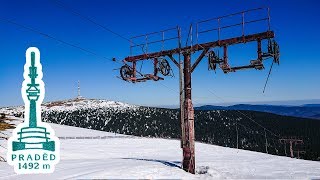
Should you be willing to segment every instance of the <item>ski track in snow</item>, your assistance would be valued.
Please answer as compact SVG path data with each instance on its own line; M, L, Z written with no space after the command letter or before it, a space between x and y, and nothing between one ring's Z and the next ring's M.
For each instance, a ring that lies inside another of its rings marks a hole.
M151 178L172 179L316 179L320 179L320 162L301 160L255 152L222 147L218 146L200 143L196 143L196 164L197 174L193 175L185 172L181 168L182 151L180 147L180 141L154 138L144 138L111 133L74 127L51 124L58 137L108 137L105 139L61 139L61 161L56 166L54 174L24 175L18 175L13 171L13 167L4 162L0 162L0 179L72 179L115 178L119 179L128 178L153 179ZM0 156L6 157L6 150L0 147ZM6 141L0 140L1 145L6 146ZM12 122L15 124L20 123L21 120ZM12 130L4 132L10 134Z

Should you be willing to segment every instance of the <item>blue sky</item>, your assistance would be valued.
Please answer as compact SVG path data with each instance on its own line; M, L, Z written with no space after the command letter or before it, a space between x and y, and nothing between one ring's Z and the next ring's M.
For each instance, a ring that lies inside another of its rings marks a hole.
M155 31L179 25L182 29L183 40L185 41L188 28L191 22L267 5L271 7L271 26L281 47L281 66L274 66L266 91L263 95L262 90L269 70L270 62L266 62L266 69L262 71L249 70L225 75L220 69L215 73L207 70L207 62L205 58L193 74L193 99L195 104L211 104L225 102L247 102L301 100L319 99L320 85L319 81L320 73L318 68L320 64L319 58L320 26L318 18L320 1L299 1L295 0L287 1L205 1L124 1L80 0L76 1L64 0L62 2L99 23L128 38L132 36ZM0 80L0 106L18 105L23 103L20 93L26 48L34 45L40 49L44 75L43 79L46 85L46 94L45 101L50 101L74 98L77 94L77 81L81 80L81 88L83 97L106 99L128 102L133 104L152 105L174 105L179 103L178 90L178 73L175 69L175 78L168 77L162 82L151 82L132 84L123 81L117 78L119 65L113 62L58 42L12 24L6 23L1 19L8 19L33 28L65 41L90 50L104 57L121 59L129 55L129 42L89 22L82 19L57 5L54 0L46 0L40 1L32 0L26 1L10 0L1 2L0 11L0 49L1 53ZM230 47L229 52L229 63L236 65L245 64L256 57L256 50L252 44L247 46ZM142 71L148 73L150 62L145 62ZM218 98L210 92L215 92ZM196 54L191 58L196 59Z

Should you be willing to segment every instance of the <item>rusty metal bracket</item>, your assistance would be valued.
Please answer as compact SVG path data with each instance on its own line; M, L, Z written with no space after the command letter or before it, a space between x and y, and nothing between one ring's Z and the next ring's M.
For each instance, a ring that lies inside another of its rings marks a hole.
M194 71L197 66L201 61L205 55L206 55L210 48L205 48L207 49L204 49L195 62L192 66L191 69L191 73Z
M175 65L179 68L180 66L178 62L173 58L172 54L168 54L170 55L167 55Z

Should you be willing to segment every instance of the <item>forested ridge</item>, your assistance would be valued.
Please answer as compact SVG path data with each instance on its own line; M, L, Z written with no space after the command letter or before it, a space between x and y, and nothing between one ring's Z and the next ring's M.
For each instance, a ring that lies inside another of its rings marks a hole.
M267 113L251 111L217 110L206 111L202 110L195 110L195 135L196 141L234 148L238 148L243 149L261 152L266 152L266 139L268 153L283 156L285 155L285 146L279 142L279 138L286 137L296 137L304 140L304 145L294 145L294 151L299 149L300 153L300 158L312 160L320 160L320 121L309 119L284 116ZM139 107L137 108L126 108L122 109L112 108L83 108L70 111L43 111L43 117L45 121L55 123L92 129L119 133L138 136L166 138L180 138L180 110L148 107ZM287 155L289 156L289 146L287 143L286 148ZM268 130L266 130L257 124L255 122L260 124ZM301 155L301 151L307 152ZM237 131L238 133L238 144L237 141Z

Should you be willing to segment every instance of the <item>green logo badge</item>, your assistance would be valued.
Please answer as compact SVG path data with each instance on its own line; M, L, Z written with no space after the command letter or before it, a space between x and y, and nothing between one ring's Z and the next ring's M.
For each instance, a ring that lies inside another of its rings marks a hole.
M24 123L19 124L15 129L12 136L8 141L8 151L7 155L8 163L14 166L15 173L22 174L51 173L55 170L53 169L60 159L60 142L58 138L54 136L54 131L48 124L41 121L41 104L44 98L45 93L44 84L42 80L42 67L40 61L40 53L38 49L34 47L29 47L26 52L26 63L24 67L24 80L22 86L21 93L25 104Z

